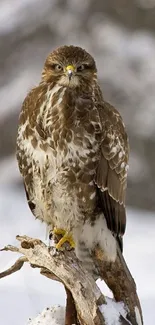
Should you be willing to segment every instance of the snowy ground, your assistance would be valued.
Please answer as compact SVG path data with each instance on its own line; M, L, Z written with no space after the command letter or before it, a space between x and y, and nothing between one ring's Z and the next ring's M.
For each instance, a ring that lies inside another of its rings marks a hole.
M64 325L65 319L65 308L59 305L54 307L44 309L41 314L37 315L38 316L34 318L29 320L27 325L55 325ZM127 312L125 311L124 304L120 302L121 303L117 303L112 300L113 299L107 298L106 299L106 304L100 306L100 312L103 313L106 323L106 324L111 325L118 325L120 324L119 319L120 319L120 315L124 317L126 320L126 316ZM139 321L139 325L141 324L141 319L140 321L138 317L137 321ZM132 324L128 322L129 325Z
M62 286L40 275L38 270L33 269L25 265L22 270L0 281L0 324L5 325L26 325L27 321L29 317L33 318L46 307L58 304L65 305L65 294ZM124 247L124 254L130 270L136 281L139 295L142 304L144 319L146 325L154 325L153 317L155 302L155 238L155 219L153 215L147 212L146 213L129 209L128 214L128 223ZM18 234L25 234L39 237L44 240L46 231L44 225L33 219L27 206L24 194L19 189L8 187L4 187L0 189L0 227L1 231L0 242L0 248L8 243L15 244L15 236ZM0 271L9 267L15 260L18 255L11 253L4 252L0 254ZM104 293L110 296L109 292L103 283L99 282L100 287L104 289Z

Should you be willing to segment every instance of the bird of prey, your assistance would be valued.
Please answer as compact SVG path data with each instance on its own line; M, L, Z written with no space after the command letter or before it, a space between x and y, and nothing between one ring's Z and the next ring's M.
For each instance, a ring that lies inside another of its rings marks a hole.
M96 64L92 56L83 49L75 46L62 46L50 53L45 62L40 83L30 91L23 103L20 115L17 140L17 158L20 171L23 177L28 204L34 216L48 224L55 234L63 235L56 246L59 250L67 240L75 250L77 257L84 262L97 244L103 251L108 261L116 261L117 246L122 249L122 237L125 231L126 222L125 201L129 150L128 139L122 119L118 111L104 100L98 81Z

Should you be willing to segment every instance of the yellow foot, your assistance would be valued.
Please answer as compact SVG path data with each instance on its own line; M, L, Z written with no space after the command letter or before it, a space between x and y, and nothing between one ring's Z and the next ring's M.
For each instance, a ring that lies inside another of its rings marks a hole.
M56 235L62 235L62 237L56 245L56 249L60 249L62 245L66 242L68 242L73 249L75 246L75 244L72 237L71 233L64 231L66 230L54 228L53 233Z
M58 228L54 228L53 233L56 235L60 235L64 236L66 233L67 232L63 229Z

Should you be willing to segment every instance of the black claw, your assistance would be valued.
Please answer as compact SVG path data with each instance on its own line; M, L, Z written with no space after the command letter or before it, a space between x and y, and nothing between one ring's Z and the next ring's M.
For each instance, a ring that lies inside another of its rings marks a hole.
M49 232L49 240L52 240L53 236L53 235L52 231L50 234Z

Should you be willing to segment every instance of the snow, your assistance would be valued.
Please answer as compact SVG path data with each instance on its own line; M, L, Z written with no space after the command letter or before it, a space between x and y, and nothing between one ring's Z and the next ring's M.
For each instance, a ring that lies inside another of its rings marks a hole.
M33 320L29 320L27 324L28 325L40 325L38 324L45 325L64 325L65 317L65 308L61 306L55 306L53 307L44 309L41 314L40 314L35 318Z
M54 307L44 309L41 314L40 314L36 317L32 319L29 319L27 325L40 325L38 324L45 325L64 325L65 313L65 308L61 306L52 306ZM126 320L126 311L125 311L123 303L117 303L113 301L113 300L106 297L106 303L108 304L104 304L100 306L100 310L103 314L105 318L106 325L113 325L120 324L119 319L121 314ZM127 321L129 325L131 325L130 321L125 320ZM139 323L138 321L138 325L141 325L140 321Z
M21 270L10 276L2 279L0 282L0 324L7 325L25 325L29 317L34 318L45 308L58 304L64 306L65 304L65 292L62 285L45 277L41 276L38 269L32 269L26 264ZM155 302L155 284L154 280L155 268L155 238L154 234L155 224L155 219L153 213L128 209L127 218L127 230L124 241L124 255L131 272L136 282L138 293L142 306L144 318L144 323L148 325L154 325L153 314ZM23 190L10 185L0 186L0 227L1 231L0 242L0 248L7 244L17 244L15 237L18 234L26 234L33 237L38 237L45 241L46 231L46 227L38 221L34 219L29 210ZM18 254L9 252L2 252L0 255L0 272L11 266L17 258ZM98 284L106 296L113 297L110 291L102 281L98 281Z
M126 316L127 312L125 311L124 304L122 303L117 303L111 299L110 299L106 297L106 303L108 304L102 304L104 305L100 306L100 311L103 313L105 320L106 325L113 325L120 324L119 320L121 314L126 320ZM127 323L130 325L130 322Z

